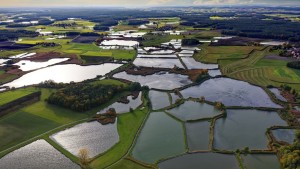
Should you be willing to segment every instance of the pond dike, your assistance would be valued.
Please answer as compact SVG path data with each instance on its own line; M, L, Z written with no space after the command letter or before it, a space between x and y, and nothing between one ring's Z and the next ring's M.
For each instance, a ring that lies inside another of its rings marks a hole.
M12 110L17 109L23 107L29 103L32 103L37 101L40 100L41 92L42 91L37 91L39 92L35 92L20 98L13 101L5 104L1 106L0 107L0 117L5 115L9 113Z

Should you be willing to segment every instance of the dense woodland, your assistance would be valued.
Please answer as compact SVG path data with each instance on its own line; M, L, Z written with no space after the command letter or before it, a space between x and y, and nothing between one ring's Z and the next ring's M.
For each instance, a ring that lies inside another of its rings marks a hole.
M59 90L55 93L51 94L47 100L48 103L53 104L67 108L69 108L76 111L80 111L80 112L89 110L106 102L113 98L116 94L126 91L136 91L141 90L141 87L139 83L131 83L127 88L123 85L107 85L97 84L83 83L80 83L71 85Z

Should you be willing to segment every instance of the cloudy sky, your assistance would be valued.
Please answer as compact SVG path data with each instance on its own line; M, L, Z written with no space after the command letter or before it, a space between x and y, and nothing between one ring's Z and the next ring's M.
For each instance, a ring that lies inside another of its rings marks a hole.
M257 4L261 4L284 5L295 5L300 6L300 0L0 0L1 4L0 7L18 7L22 6L26 7L35 6L43 6L47 7L56 6L160 6L167 5L165 6L188 5L226 5Z

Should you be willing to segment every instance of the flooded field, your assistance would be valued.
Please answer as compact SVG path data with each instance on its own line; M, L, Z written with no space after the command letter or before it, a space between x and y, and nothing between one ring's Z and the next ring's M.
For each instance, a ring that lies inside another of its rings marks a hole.
M295 136L296 132L296 130L292 129L275 129L277 130L272 130L272 133L276 140L278 141L282 141L287 143L292 144L296 138Z
M151 90L149 93L149 97L151 102L152 108L153 110L157 110L163 108L164 108L170 105L169 97L167 93L163 92L155 91Z
M124 79L135 82L139 82L140 84L144 86L148 86L151 88L159 89L170 90L184 86L192 83L192 81L188 79L188 77L184 75L175 74L164 72L157 73L152 75L145 76L137 75L132 75L128 74L125 72L120 72L122 73L115 74L113 77L121 79Z
M187 98L191 97L195 98L199 98L202 96L204 96L206 100L213 102L218 101L222 102L225 106L239 106L260 107L264 107L281 108L281 106L274 103L271 100L264 90L260 87L254 86L246 82L231 79L227 78L214 78L216 79L211 79L204 82L201 85L188 88L182 91L181 92L184 97Z
M126 46L131 47L140 45L139 44L139 42L135 41L118 40L117 40L104 40L101 44L101 45L106 46Z
M69 159L57 150L44 140L38 140L34 142L14 151L8 154L2 158L0 160L0 168L3 169L23 169L27 168L34 169L42 169L40 168L47 169L61 168L66 169L80 169L81 167L74 163Z
M231 150L242 149L248 147L251 149L268 149L267 147L268 141L267 137L265 133L268 128L272 126L285 126L288 124L281 119L279 115L275 112L270 112L255 110L227 110L227 118L218 119L215 124L214 141L214 148L222 150Z
M114 108L118 114L120 114L130 112L130 108L135 109L142 104L142 100L141 97L142 93L140 92L138 97L134 99L133 96L129 96L126 98L130 101L129 102L128 104L117 102L116 102L109 106L97 113L99 114L106 113L107 110L111 108Z
M182 60L188 68L189 69L214 69L218 68L218 65L216 64L206 64L199 62L195 61L195 59L193 58L186 57L182 57Z
M54 58L56 59L51 59L45 62L36 62L27 60L23 60L13 65L16 65L21 67L19 68L23 71L29 71L42 68L52 65L63 62L68 60L70 58Z
M158 165L160 169L200 169L199 166L201 166L201 169L239 169L238 164L234 155L223 154L211 153L196 153L194 154L188 154L181 156L162 162Z
M154 163L159 159L177 155L183 153L185 150L184 136L183 127L180 123L170 117L163 112L152 112L148 118L143 128L133 149L132 153L133 157L144 162L149 163Z
M187 140L189 151L204 150L208 150L209 140L210 126L210 122L204 121L202 122L190 122L185 124L186 130Z
M218 76L222 75L221 71L218 69L216 70L208 70L208 74L212 77Z
M281 167L279 163L279 161L276 155L274 154L249 154L247 155L241 155L243 162L244 166L248 169L281 169Z
M82 66L73 64L63 65L57 65L37 70L24 75L18 79L4 85L4 86L15 87L21 87L34 84L37 84L46 80L53 80L58 83L60 82L67 83L72 82L70 81L79 82L87 79L91 79L94 78L98 75L104 75L117 68L121 66L123 64L116 64L106 63L106 64L87 66Z
M268 89L276 96L276 98L282 101L287 102L287 101L281 94L280 90L276 88L270 88L272 89Z
M59 144L68 151L74 155L77 156L80 149L88 149L91 157L93 157L106 151L109 149L119 141L119 137L117 129L117 122L113 123L115 124L102 125L98 122L88 122L77 125L73 127L57 133L51 136L51 139Z
M174 109L166 110L169 112L173 115L181 120L186 121L190 120L194 120L206 118L211 118L221 113L219 110L215 109L215 107L211 105L205 103L201 103L192 101L186 101L186 102L178 107L172 108Z
M184 68L180 61L177 59L168 59L152 58L138 58L134 60L133 64L137 66L147 67L164 68L173 68L175 65L180 68Z
M147 55L143 54L140 54L136 57L139 58L173 58L177 59L177 56L172 54L158 54L160 55L156 54Z

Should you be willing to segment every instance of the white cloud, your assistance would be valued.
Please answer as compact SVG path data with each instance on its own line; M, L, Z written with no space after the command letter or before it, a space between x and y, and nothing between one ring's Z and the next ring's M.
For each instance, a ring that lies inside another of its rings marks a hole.
M173 1L174 0L148 0L150 1L146 4L151 5L161 5L169 3Z
M196 0L192 3L195 5L216 5L231 4L247 4L255 2L252 0L246 0L242 1L238 0Z

